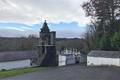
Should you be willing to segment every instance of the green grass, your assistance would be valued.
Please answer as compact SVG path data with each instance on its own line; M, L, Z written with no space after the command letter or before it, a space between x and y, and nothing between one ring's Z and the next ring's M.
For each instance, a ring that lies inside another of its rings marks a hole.
M4 78L14 76L23 74L33 72L44 70L47 68L39 67L34 67L32 68L28 68L18 69L10 70L6 70L0 71L0 78Z

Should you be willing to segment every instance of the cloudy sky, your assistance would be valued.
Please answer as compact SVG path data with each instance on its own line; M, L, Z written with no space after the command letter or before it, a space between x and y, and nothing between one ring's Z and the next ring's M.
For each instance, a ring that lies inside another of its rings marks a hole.
M5 37L14 37L27 36L30 34L34 34L38 36L40 29L45 19L46 20L47 20L49 26L51 30L53 30L57 31L57 37L65 37L69 38L82 37L82 36L86 29L86 24L90 23L89 22L89 18L85 17L85 14L81 7L82 3L88 0L0 0L0 36Z

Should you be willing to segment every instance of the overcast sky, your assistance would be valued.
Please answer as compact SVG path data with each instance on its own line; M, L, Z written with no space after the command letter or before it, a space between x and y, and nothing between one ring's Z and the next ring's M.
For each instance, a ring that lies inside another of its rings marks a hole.
M88 1L86 0L0 0L0 36L7 37L13 37L28 36L29 34L33 34L37 35L40 33L38 33L41 27L44 20L47 20L49 26L51 30L56 30L57 32L57 37L69 37L67 38L81 37L85 31L86 29L86 24L90 23L89 22L89 18L85 17L85 14L81 7L81 6L83 2Z

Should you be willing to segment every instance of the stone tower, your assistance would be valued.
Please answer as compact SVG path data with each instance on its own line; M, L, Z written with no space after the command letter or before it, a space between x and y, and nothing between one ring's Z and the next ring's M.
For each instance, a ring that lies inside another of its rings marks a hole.
M57 64L56 48L55 42L56 36L56 32L54 31L50 31L49 27L48 26L46 20L44 21L46 22L44 22L42 27L40 33L39 45L37 46L38 50L38 64L41 66L56 66Z
M56 32L54 31L50 32L50 28L49 30L46 20L45 21L41 29L40 34L40 44L43 45L55 45Z

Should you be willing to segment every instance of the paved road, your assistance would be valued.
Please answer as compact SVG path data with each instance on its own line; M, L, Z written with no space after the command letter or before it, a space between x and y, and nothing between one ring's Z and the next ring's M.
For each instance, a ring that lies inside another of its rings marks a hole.
M30 73L18 76L8 78L4 79L1 80L120 80L120 68L106 67L89 67L77 65L71 65L73 66L59 67L55 68L51 68L47 70L41 71L43 72L38 72Z

